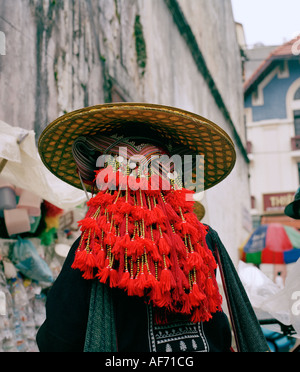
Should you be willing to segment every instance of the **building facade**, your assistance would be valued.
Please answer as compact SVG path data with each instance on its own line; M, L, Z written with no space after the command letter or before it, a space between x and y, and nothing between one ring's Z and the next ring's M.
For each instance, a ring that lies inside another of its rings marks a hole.
M247 130L249 157L251 161L250 168L250 186L252 198L252 213L255 224L271 222L282 222L300 228L300 224L284 215L284 207L294 199L294 195L300 184L300 60L300 36L274 50L245 83L245 114Z
M0 57L0 119L11 125L35 130L37 137L48 123L60 115L78 108L109 102L125 101L146 102L174 106L197 113L217 123L232 137L237 149L237 164L231 175L223 182L205 193L203 201L206 211L204 221L217 230L235 262L238 256L238 247L248 234L251 228L249 219L250 197L248 178L248 159L246 149L246 136L243 118L243 95L241 63L230 0L55 0L0 0L0 31L5 34L6 46L6 55Z

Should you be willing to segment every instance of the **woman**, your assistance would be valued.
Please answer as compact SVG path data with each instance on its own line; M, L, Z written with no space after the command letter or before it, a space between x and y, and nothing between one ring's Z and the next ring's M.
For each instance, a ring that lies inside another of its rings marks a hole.
M82 234L71 250L60 275L50 291L47 301L47 319L36 336L40 351L148 351L153 352L200 351L231 352L231 333L229 323L222 309L222 302L215 276L218 262L223 279L239 351L267 351L268 347L230 259L215 231L199 222L193 211L192 185L197 191L209 188L222 181L233 169L236 157L233 143L226 133L215 124L197 115L171 107L145 104L126 104L96 105L60 117L46 128L39 141L39 151L46 166L58 177L71 184L94 194L88 202L89 211L80 224Z

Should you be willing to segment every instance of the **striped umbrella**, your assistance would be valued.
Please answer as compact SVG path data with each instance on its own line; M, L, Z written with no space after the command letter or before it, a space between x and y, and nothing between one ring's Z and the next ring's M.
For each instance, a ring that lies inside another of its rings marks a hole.
M257 265L262 264L287 264L296 262L300 257L300 232L292 227L274 223L259 226L250 236L243 246L243 251L242 260L248 263L252 263Z

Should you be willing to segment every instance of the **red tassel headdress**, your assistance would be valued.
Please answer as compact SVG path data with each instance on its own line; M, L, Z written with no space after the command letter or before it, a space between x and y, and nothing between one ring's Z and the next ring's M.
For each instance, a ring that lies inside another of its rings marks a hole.
M96 181L101 190L88 202L89 209L85 218L79 222L82 235L72 268L82 270L84 278L90 280L95 278L113 288L119 288L127 292L128 296L139 296L152 303L157 312L159 320L163 322L168 313L180 313L189 316L192 322L202 322L210 320L213 313L221 310L222 300L215 277L216 263L212 253L208 248L205 239L207 232L205 226L200 223L193 211L194 202L190 201L192 192L179 187L177 182L166 178L161 175L150 173L130 172L127 164L125 173L117 160L112 164L106 163L104 168L96 172ZM149 156L149 148L143 147ZM100 186L105 180L105 187Z

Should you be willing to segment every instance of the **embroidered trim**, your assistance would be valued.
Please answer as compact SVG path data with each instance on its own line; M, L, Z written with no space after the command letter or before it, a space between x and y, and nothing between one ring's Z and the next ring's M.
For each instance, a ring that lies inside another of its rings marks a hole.
M204 332L203 323L192 323L182 318L182 316L178 316L167 325L159 325L155 324L153 314L153 309L150 305L147 306L148 326L149 333L148 334L150 352L209 352L209 345Z

